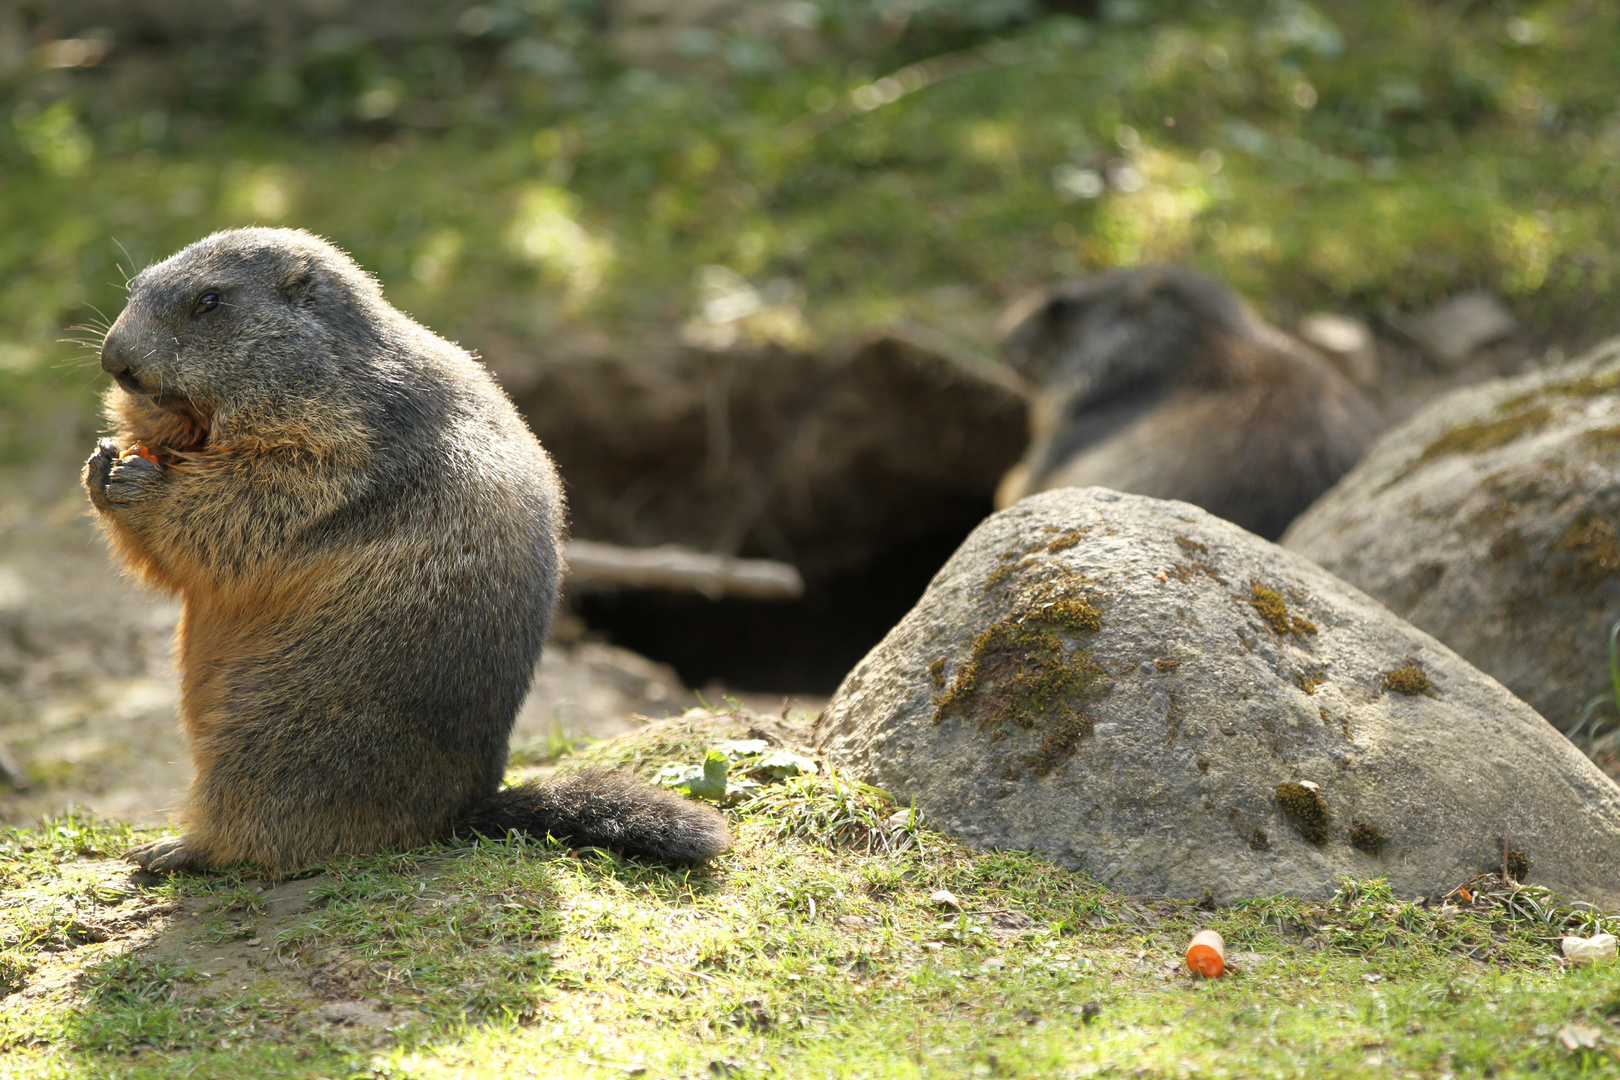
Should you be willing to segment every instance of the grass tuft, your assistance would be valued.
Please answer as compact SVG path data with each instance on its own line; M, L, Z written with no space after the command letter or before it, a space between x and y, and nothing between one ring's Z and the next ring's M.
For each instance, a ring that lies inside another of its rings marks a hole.
M850 850L869 854L895 854L921 845L920 816L914 809L900 809L888 793L829 771L826 775L797 776L768 787L746 805L749 816L769 823L766 828L776 840L794 839L831 850Z

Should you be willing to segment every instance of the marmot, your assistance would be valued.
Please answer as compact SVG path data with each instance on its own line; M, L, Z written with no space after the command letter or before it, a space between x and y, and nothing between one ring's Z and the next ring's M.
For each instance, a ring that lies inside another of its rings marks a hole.
M130 861L160 872L252 861L279 875L337 855L406 848L471 830L500 838L510 829L662 861L699 862L727 849L729 833L718 811L619 776L597 772L500 790L510 730L547 635L557 592L563 499L552 463L503 392L476 359L390 306L376 281L334 246L304 231L252 228L213 234L134 277L127 306L105 336L100 364L116 378L105 404L113 432L89 459L82 477L105 533L130 570L185 602L176 645L182 685L181 719L197 768L185 810L186 834L133 849Z
M1381 425L1372 405L1326 362L1250 313L1224 284L1189 270L1165 266L1111 271L1058 287L1011 329L1001 345L1005 361L1037 386L1031 410L1032 442L1022 462L1006 475L997 494L998 509L1032 493L1059 487L1099 485L1148 496L1188 501L1273 541L1301 511L1356 463Z

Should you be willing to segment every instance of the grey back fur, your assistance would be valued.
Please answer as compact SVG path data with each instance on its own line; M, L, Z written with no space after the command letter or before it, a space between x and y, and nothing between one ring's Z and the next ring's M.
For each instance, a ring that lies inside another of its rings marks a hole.
M1155 266L1111 271L1055 288L1009 332L1001 345L1005 361L1036 385L1031 416L1032 443L1024 459L1003 481L998 506L1050 488L1099 485L1148 496L1187 500L1271 540L1280 535L1290 521L1357 461L1380 426L1372 406L1321 358L1255 317L1223 283L1181 267Z

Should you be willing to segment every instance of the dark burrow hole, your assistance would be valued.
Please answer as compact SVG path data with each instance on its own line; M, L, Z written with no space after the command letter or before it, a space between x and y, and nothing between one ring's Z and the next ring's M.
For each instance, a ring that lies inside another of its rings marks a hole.
M687 686L702 689L717 682L741 692L829 695L853 666L905 615L961 541L992 509L993 492L1028 443L1023 394L995 364L889 336L809 354L764 346L719 354L687 349L625 363L609 359L496 364L503 381L556 462L567 489L572 537L637 549L673 543L700 552L777 560L795 566L805 582L806 594L793 601L710 599L694 593L582 590L569 601L590 630L615 644L673 666Z
M934 575L991 507L986 501L980 513L878 557L859 570L807 583L806 594L796 601L709 600L697 595L647 591L588 594L577 599L577 609L588 627L618 645L673 666L686 686L701 688L717 682L732 690L830 696L842 679L914 605Z

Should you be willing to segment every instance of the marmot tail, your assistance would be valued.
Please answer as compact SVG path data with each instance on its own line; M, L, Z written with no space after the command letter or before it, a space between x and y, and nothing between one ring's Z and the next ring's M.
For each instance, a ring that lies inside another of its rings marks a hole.
M671 863L702 863L728 849L732 840L723 815L714 808L617 773L591 770L512 786L498 792L479 804L463 830L498 838L513 830L536 838L549 835L574 847L599 847L642 860Z

